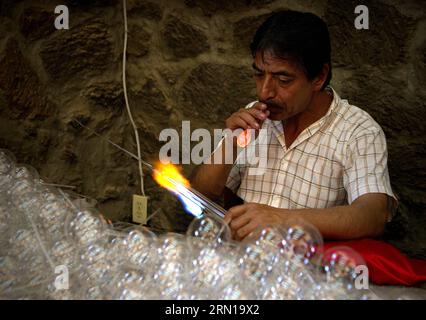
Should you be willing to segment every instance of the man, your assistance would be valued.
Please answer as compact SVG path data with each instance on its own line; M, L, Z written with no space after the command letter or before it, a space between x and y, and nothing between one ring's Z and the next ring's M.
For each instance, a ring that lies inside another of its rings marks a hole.
M192 186L216 201L227 187L244 200L244 204L232 207L226 214L225 219L237 240L243 239L258 227L269 224L281 224L294 217L299 217L315 225L326 239L352 239L366 237L375 237L381 234L397 203L391 188L387 166L387 152L385 136L379 125L364 111L351 105L328 86L331 79L330 41L327 26L321 19L313 14L293 11L282 11L273 15L264 22L257 31L250 46L254 60L253 65L258 101L232 114L226 121L226 127L231 130L242 129L268 129L267 167L262 175L249 175L249 164L236 161L235 165L215 162L199 166L192 179ZM235 137L231 137L234 149L233 161L237 159L237 143ZM215 150L224 160L226 148L221 145Z

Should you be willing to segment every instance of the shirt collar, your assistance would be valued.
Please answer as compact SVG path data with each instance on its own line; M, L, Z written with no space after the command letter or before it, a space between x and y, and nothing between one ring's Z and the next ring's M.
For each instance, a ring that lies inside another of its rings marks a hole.
M326 90L331 91L333 98L329 108L326 114L315 122L313 123L301 133L301 134L307 130L310 136L320 128L325 122L328 119L334 114L337 107L340 104L341 100L340 96L339 96L332 86L327 86ZM271 129L274 134L278 138L283 135L283 126L282 121L278 120L274 120L266 119L262 127L265 128Z

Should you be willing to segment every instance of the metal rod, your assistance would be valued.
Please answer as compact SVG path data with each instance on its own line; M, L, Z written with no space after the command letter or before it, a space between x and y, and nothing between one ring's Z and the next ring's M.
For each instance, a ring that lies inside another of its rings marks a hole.
M226 211L223 207L220 206L216 203L207 198L196 190L192 188L188 188L195 196L196 197L204 202L209 209L211 211L222 218L224 218Z
M165 178L176 187L176 193L178 193L186 198L190 201L194 202L194 199L206 209L210 211L215 214L221 218L224 218L226 210L200 193L194 189L189 187L189 188L174 180L172 178L163 176ZM97 136L111 144L115 147L124 152L133 158L139 161L139 157L108 139L98 133L92 129L86 126L76 119L74 119L79 125L88 130ZM141 163L153 172L155 171L161 175L161 172L154 168L152 164L141 159L140 158ZM183 187L193 199L179 190Z
M193 202L194 198L198 202L206 209L210 211L215 214L221 218L224 218L226 210L209 199L194 189L183 185L170 177L162 176L175 186L175 192L183 196L189 200ZM182 187L192 198L192 199L182 192L181 191ZM154 172L159 170L153 169ZM161 174L161 172L158 173Z

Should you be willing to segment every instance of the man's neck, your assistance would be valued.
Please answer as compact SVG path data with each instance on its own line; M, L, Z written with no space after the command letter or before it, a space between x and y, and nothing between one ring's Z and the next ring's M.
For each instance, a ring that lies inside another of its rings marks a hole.
M293 117L283 122L283 126L287 135L294 136L295 138L305 129L315 122L323 117L328 111L330 106L333 99L333 95L331 91L323 90L314 95L308 108L304 112L300 113Z

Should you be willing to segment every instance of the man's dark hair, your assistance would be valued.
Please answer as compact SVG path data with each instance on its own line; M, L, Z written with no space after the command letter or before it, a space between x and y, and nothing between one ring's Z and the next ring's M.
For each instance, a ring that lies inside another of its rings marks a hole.
M269 50L275 57L295 62L304 72L310 81L320 74L324 64L328 64L330 68L328 76L322 88L323 89L329 84L332 75L331 68L331 48L329 34L326 23L319 17L311 13L288 10L275 13L266 20L259 28L254 36L250 47L253 57L259 52L263 53Z

